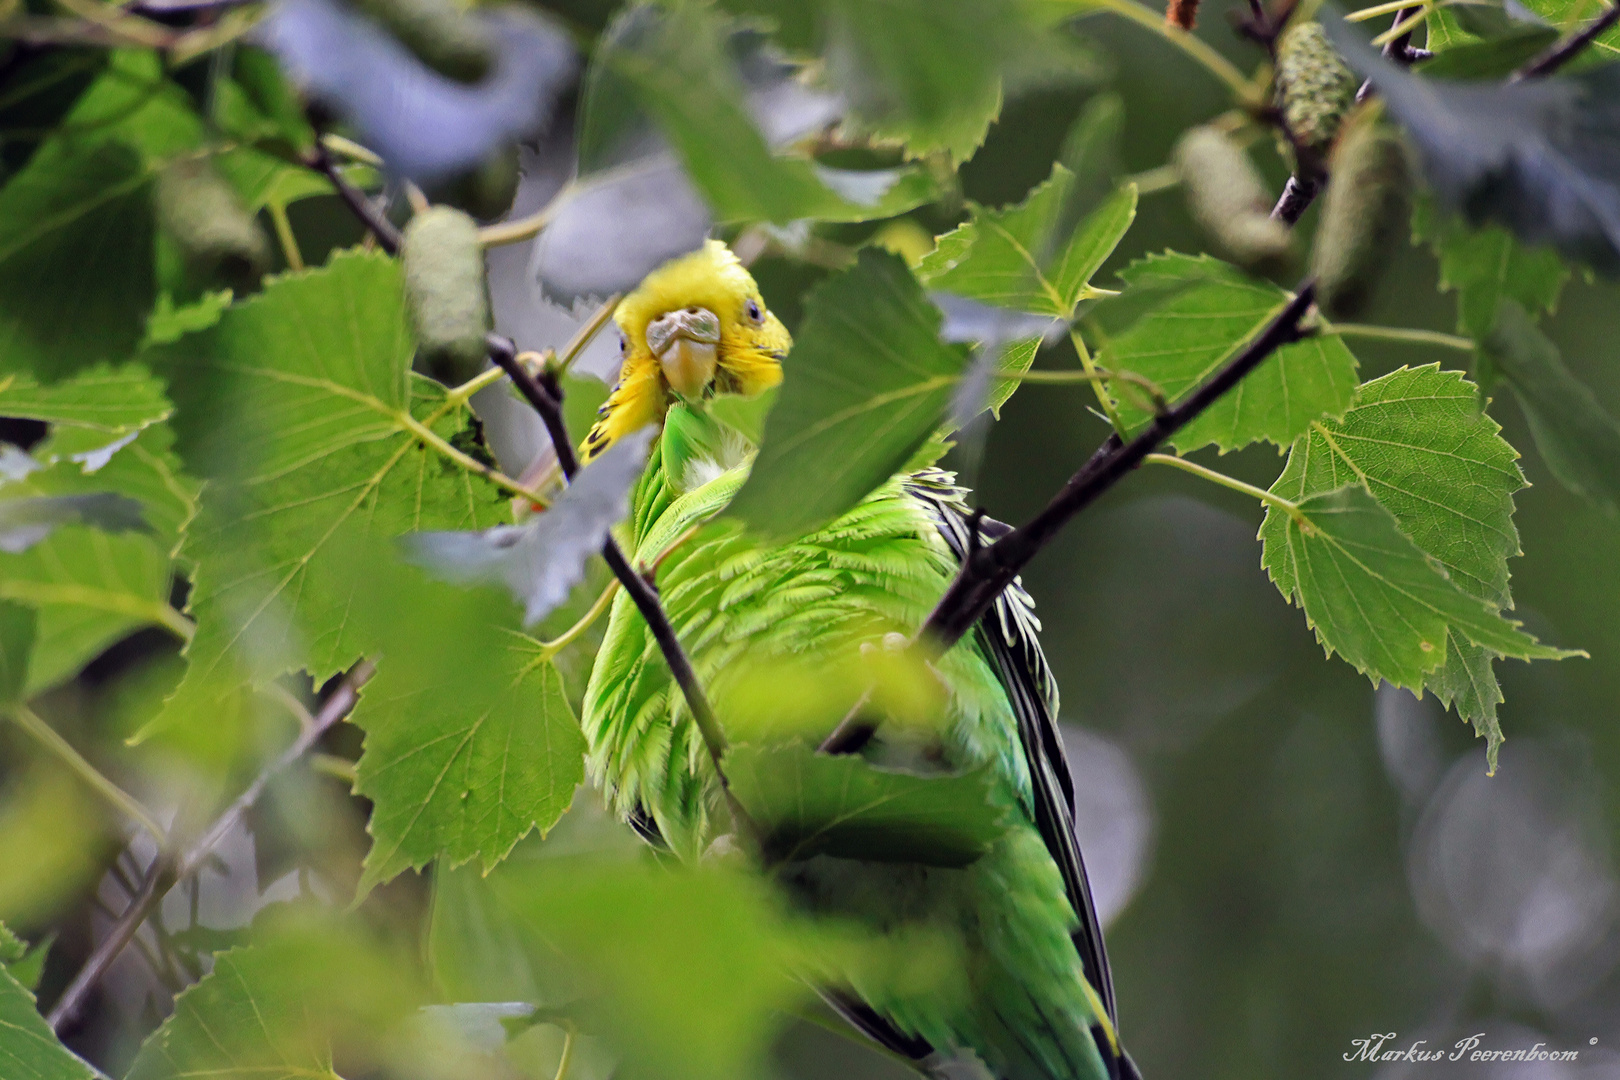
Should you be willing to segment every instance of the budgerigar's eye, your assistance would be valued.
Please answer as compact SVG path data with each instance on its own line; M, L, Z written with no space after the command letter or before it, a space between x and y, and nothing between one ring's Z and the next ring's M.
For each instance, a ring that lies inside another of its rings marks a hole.
M756 301L749 299L746 305L747 316L755 323L761 323L763 320L763 314L759 305Z
M619 336L620 338L620 347L621 355L627 354L628 350L628 339L626 335L621 332Z

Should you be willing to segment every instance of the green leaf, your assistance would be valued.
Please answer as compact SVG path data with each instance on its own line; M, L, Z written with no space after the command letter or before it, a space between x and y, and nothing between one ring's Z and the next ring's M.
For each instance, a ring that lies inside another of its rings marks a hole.
M566 811L583 776L584 740L557 669L533 641L517 633L518 613L506 596L492 590L463 590L428 580L381 545L357 543L345 536L338 551L311 580L311 587L330 590L358 577L365 584L352 592L347 615L356 637L371 643L381 660L352 718L367 734L355 788L375 803L368 829L373 839L360 885L361 893L409 868L419 868L442 855L450 867L477 857L486 873L532 830L547 831ZM421 612L432 612L431 623L418 619Z
M1380 679L1416 691L1423 689L1427 675L1445 663L1447 634L1453 630L1478 646L1523 659L1558 659L1572 654L1543 645L1452 582L1441 567L1400 532L1394 516L1358 484L1299 500L1300 519L1270 508L1265 537L1263 564L1283 595L1301 605L1320 642L1375 681Z
M578 858L505 865L491 880L499 897L541 963L564 962L594 1001L580 1005L585 1021L627 1057L636 1075L653 1075L674 1080L730 1080L763 1075L765 1055L783 1013L803 998L809 989L789 973L789 964L803 950L781 921L763 878L712 869L665 868Z
M185 474L177 456L172 452L173 432L166 423L155 423L139 431L114 439L100 429L59 426L33 450L35 458L50 467L32 473L14 488L41 496L85 497L110 492L138 502L142 523L165 553L173 556L180 544L181 534L194 513L200 485Z
M0 378L0 415L95 429L117 437L166 418L172 411L160 381L136 363L113 368L104 366L82 371L72 378L44 386L26 374L18 372Z
M175 1080L204 1076L220 1080L339 1080L332 1059L386 1060L391 1030L421 997L407 967L368 943L363 927L296 925L277 928L263 943L215 954L213 971L176 998L172 1015L145 1041L127 1075L129 1080Z
M1503 300L1494 327L1480 344L1496 372L1512 387L1528 421L1537 447L1550 472L1567 488L1589 500L1612 515L1620 509L1620 424L1602 407L1590 389L1574 377L1562 361L1556 345L1537 329L1523 308L1511 300Z
M1442 54L1424 62L1418 68L1426 77L1452 79L1493 79L1504 78L1540 53L1560 37L1556 29L1533 24L1519 24L1507 33L1485 41L1460 41L1446 46Z
M183 637L188 635L191 627L169 606L170 562L153 538L137 533L110 534L85 526L66 526L21 554L0 554L0 598L33 607L37 615L36 637L29 665L25 696L31 696L76 674L82 666L124 636L145 625L160 625Z
M10 372L29 372L42 381L52 381L94 364L123 361L136 350L156 294L152 255L153 227L149 188L153 172L133 149L109 143L52 142L37 152L27 167L0 190L0 367Z
M1512 520L1514 493L1526 485L1513 448L1499 435L1500 425L1477 409L1476 390L1458 371L1443 371L1436 365L1402 369L1362 385L1341 421L1319 420L1292 446L1286 467L1270 490L1293 502L1362 482L1393 515L1403 533L1439 562L1459 588L1497 608L1510 607L1507 559L1520 553L1518 535ZM1281 517L1269 512L1262 536L1270 542L1280 539Z
M1106 343L1099 358L1106 369L1141 374L1158 385L1172 404L1201 385L1262 331L1291 299L1287 292L1209 257L1168 253L1141 260L1120 273L1132 292L1164 296L1132 326ZM1341 415L1355 394L1357 361L1337 335L1319 334L1277 350L1235 388L1170 439L1181 454L1212 443L1223 453L1263 440L1287 446L1316 419ZM1128 398L1120 401L1120 416L1130 428L1150 421L1151 413Z
M1553 311L1570 272L1556 252L1546 247L1525 248L1501 225L1472 230L1456 217L1442 217L1427 200L1414 218L1414 235L1429 241L1440 261L1440 287L1458 292L1458 330L1480 340L1486 336L1495 322L1498 302L1513 300L1530 312Z
M346 522L372 536L390 538L415 530L483 528L507 518L507 501L501 492L448 456L445 444L468 423L465 403L447 402L442 386L409 374L412 351L397 263L381 255L347 251L323 268L271 279L262 294L228 309L217 326L145 354L152 368L168 376L177 405L177 448L188 465L210 482L182 552L198 565L190 607L200 626L189 656L202 679L239 643L253 642L250 663L261 680L289 668L308 667L318 680L351 664L372 646L357 636L346 615L359 582L335 581L328 591L307 588L307 576Z
M0 704L15 702L23 697L29 659L35 635L35 614L30 608L10 601L0 601ZM0 962L10 962L1 956Z
M1090 280L1125 234L1135 217L1137 194L1133 184L1121 188L1108 197L1065 238L1051 237L1065 206L1075 177L1058 164L1047 181L1038 186L1018 205L997 211L974 205L970 221L943 236L918 268L919 277L931 288L952 292L991 304L1066 319L1072 318L1076 304L1086 295ZM1043 266L1039 261L1044 251L1053 250L1051 261Z
M690 4L666 10L643 4L629 10L608 31L595 59L623 78L642 108L655 117L681 156L688 173L721 220L769 220L783 223L802 218L854 221L891 216L917 206L932 196L932 185L923 173L912 171L886 173L867 198L853 199L852 174L826 174L806 159L775 155L749 113L742 83L728 49L729 26L710 9ZM838 191L824 180L842 181Z
M766 421L765 438L749 478L729 508L760 533L777 536L800 535L846 511L900 468L940 422L964 367L964 353L939 341L940 316L897 255L865 248L854 268L828 279L808 296L804 324L784 365L785 379L778 401Z
M724 765L733 792L764 833L765 848L772 857L788 862L822 854L860 860L918 862L936 866L963 867L979 859L1005 830L1004 809L992 801L993 786L986 768L958 775L924 775L881 769L854 755L826 756L797 741L774 746L733 745Z
M1583 27L1602 13L1602 9L1596 9L1579 0L1524 0L1526 9L1568 32L1573 32ZM1611 26L1596 38L1588 48L1593 59L1613 60L1620 57L1620 27Z
M0 967L0 1074L11 1080L102 1080L101 1074L62 1045L38 1011L34 996L4 967Z

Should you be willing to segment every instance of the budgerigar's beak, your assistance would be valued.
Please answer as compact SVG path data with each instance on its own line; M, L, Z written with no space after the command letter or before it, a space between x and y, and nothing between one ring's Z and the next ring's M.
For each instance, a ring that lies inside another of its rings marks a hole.
M707 309L695 306L666 313L648 324L645 337L650 350L659 362L667 383L681 398L694 401L701 400L715 373L720 335L719 317Z

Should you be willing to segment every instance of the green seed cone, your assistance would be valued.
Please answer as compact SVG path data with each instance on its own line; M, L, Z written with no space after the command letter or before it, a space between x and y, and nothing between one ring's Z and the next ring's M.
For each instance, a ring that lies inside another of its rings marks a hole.
M160 173L154 188L155 215L162 230L173 240L190 272L205 281L225 283L240 293L252 288L269 265L269 241L234 189L223 179L208 160L193 158L173 162Z
M1413 179L1405 146L1394 128L1366 119L1349 125L1332 158L1332 175L1324 197L1310 265L1317 280L1317 304L1332 318L1353 318L1363 310L1394 251L1409 234Z
M493 44L483 26L452 0L354 0L356 7L383 25L422 62L444 76L465 83L479 82L488 74L493 62Z
M1190 128L1178 142L1172 157L1186 193L1190 212L1207 233L1237 262L1251 264L1282 258L1290 251L1292 234L1284 223L1270 219L1271 197L1263 180L1244 150L1223 133L1209 126Z
M1319 22L1294 22L1277 41L1275 82L1277 101L1289 130L1299 144L1323 155L1331 145L1345 116L1354 104L1359 81L1333 48Z
M485 283L483 258L474 221L461 211L437 205L413 217L405 229L402 255L408 303L421 354L433 376L449 383L460 383L481 371L486 357L485 335L491 322Z

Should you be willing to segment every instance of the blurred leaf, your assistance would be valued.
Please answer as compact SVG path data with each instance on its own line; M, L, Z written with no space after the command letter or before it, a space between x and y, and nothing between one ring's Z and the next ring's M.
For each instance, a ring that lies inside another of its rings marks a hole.
M1536 445L1550 471L1565 487L1591 501L1611 515L1620 509L1620 424L1605 411L1587 386L1575 378L1564 364L1557 348L1533 323L1522 307L1512 300L1502 300L1494 326L1480 344L1496 372L1513 388L1529 423Z
M0 554L0 598L31 606L37 614L36 636L25 693L30 696L76 674L82 666L118 640L143 625L159 624L181 635L189 629L169 605L170 562L150 537L134 532L111 534L84 526L64 526L23 554Z
M1063 320L1047 315L1035 315L991 306L946 292L932 292L929 298L944 315L939 337L947 343L967 343L974 346L973 358L953 397L949 423L954 428L964 427L986 409L998 410L1019 384L1017 379L992 380L997 373L1026 371L1040 345L1054 339L1066 325Z
M631 8L608 29L594 62L609 66L627 82L639 105L653 115L680 155L690 176L720 220L765 220L783 222L801 218L848 220L892 216L915 207L932 195L932 185L921 172L889 170L875 176L817 169L806 159L774 155L747 108L744 86L728 49L729 28L712 10L690 5L667 9L644 5Z
M1578 30L1603 12L1595 10L1581 0L1516 0L1530 11L1567 32ZM1620 27L1611 26L1588 47L1592 61L1620 59Z
M413 347L407 326L398 263L380 255L346 251L320 269L273 278L262 293L229 309L216 327L144 354L149 365L170 378L170 390L180 408L174 421L178 450L188 466L210 482L182 552L198 564L190 605L200 629L188 655L203 678L231 647L250 644L257 679L304 665L318 680L348 666L372 647L357 635L347 615L358 581L333 583L331 590L311 590L304 583L341 525L353 521L371 535L390 538L419 529L485 527L506 518L506 500L500 491L431 450L422 442L422 425L439 413L432 430L446 442L467 424L467 409L444 407L444 388L409 373Z
M911 862L950 867L966 867L981 857L1005 830L1005 809L994 804L988 767L959 775L921 775L878 768L856 755L820 755L804 743L792 742L775 746L734 745L724 763L733 792L763 832L768 855L783 861L803 860L819 854L859 860Z
M940 422L964 368L963 352L939 341L940 312L926 301L919 285L896 255L867 248L861 251L856 266L823 282L807 298L805 320L785 364L785 383L766 424L765 438L750 475L729 509L759 532L775 536L800 535L848 510L901 467Z
M1507 230L1497 225L1472 230L1455 217L1439 215L1426 200L1414 218L1414 234L1430 243L1440 260L1440 287L1458 292L1458 329L1480 340L1493 326L1499 300L1514 300L1532 312L1553 311L1570 272L1555 252L1546 248L1526 249Z
M162 382L135 363L114 368L103 366L82 371L73 377L44 387L24 373L12 373L0 378L0 415L36 419L50 423L89 427L118 437L166 418L173 409L164 394Z
M1209 257L1166 253L1135 262L1120 273L1132 292L1163 296L1136 323L1104 344L1099 360L1106 369L1140 374L1154 381L1172 404L1201 385L1269 324L1290 300L1288 292ZM1341 415L1355 393L1357 361L1338 336L1324 333L1283 347L1170 441L1183 454L1213 442L1222 453L1262 440L1286 446L1318 418ZM1129 428L1148 422L1151 412L1127 398L1120 401L1120 415Z
M973 206L971 221L939 238L936 248L917 269L927 286L1008 308L1070 319L1090 280L1127 231L1135 217L1137 196L1134 184L1118 189L1064 238L1053 234L1075 182L1072 172L1057 164L1048 180L1035 188L1022 203L999 211ZM1037 264L1040 253L1049 248L1054 252L1048 265Z
M35 636L35 614L30 608L10 601L0 601L0 704L15 702L23 697L30 654ZM0 962L7 962L0 956Z
M566 429L576 437L589 430L597 418L598 410L606 400L612 388L610 384L597 377L569 372L561 376L561 387L563 391L563 410Z
M21 554L45 539L58 527L64 525L83 525L114 533L129 531L149 532L150 528L143 519L141 503L110 491L91 494L44 497L16 497L0 499L0 553Z
M1478 410L1475 388L1457 371L1444 371L1436 364L1403 369L1361 385L1343 419L1318 421L1292 445L1286 467L1270 490L1293 502L1362 482L1376 499L1393 514L1402 532L1442 565L1458 587L1496 608L1510 607L1507 559L1520 553L1518 534L1513 522L1513 493L1526 486L1514 448L1500 436L1499 424ZM1261 535L1271 544L1280 543L1284 515L1269 512Z
M0 919L14 925L42 925L63 917L65 905L102 872L101 853L109 837L98 806L93 805L79 780L53 763L28 768L19 763L0 795Z
M412 1011L420 995L408 967L369 943L361 926L315 925L283 927L260 944L216 954L212 972L176 998L172 1015L143 1043L128 1073L128 1080L168 1080L204 1076L227 1080L262 1080L266 1078L332 1080L334 1056L364 1071L364 1063L386 1058L392 1028Z
M24 988L32 994L37 991L51 948L57 937L57 933L51 932L31 946L25 946L25 952L16 959L5 963L4 970Z
M232 290L226 289L206 292L197 300L177 305L169 291L160 292L156 306L148 317L144 346L171 344L187 334L207 329L217 323L233 300Z
M646 467L648 447L657 430L649 427L621 439L579 473L552 505L521 525L498 526L483 532L418 532L405 538L410 559L445 580L461 584L504 584L524 607L524 626L531 626L547 616L583 578L587 559L600 552L612 528L627 516L631 491Z
M469 86L434 72L378 25L328 0L279 0L262 30L262 42L278 56L295 81L355 126L363 142L383 158L391 172L427 184L477 166L493 150L539 133L575 70L574 50L567 37L550 23L525 10L507 8L478 14L500 52L493 71L481 82Z
M156 291L152 259L153 223L149 189L153 174L135 151L106 142L52 141L37 151L27 168L0 189L0 366L12 373L30 372L42 381L54 381L85 367L128 359L139 343Z
M512 607L504 597L487 590L463 590L433 582L372 546L354 546L331 560L319 584L343 583L359 575L368 580L352 597L349 613L359 635L375 643L381 659L352 720L368 733L358 768L357 791L375 802L368 828L373 840L359 888L362 896L374 885L442 855L450 867L478 857L486 873L533 829L548 830L568 807L583 774L584 741L556 668L515 630ZM420 612L433 612L430 624L419 621Z
M1505 78L1558 39L1559 33L1555 28L1531 25L1519 25L1506 34L1487 41L1460 43L1447 48L1432 59L1425 61L1417 68L1425 77L1457 80ZM1460 4L1454 11L1469 10Z
M130 526L150 533L165 552L172 555L178 548L183 530L195 512L199 483L184 474L177 456L172 452L173 432L166 423L157 423L110 441L107 434L96 429L59 425L35 449L39 458L51 466L31 474L20 487L38 495L84 497L97 492L116 492L119 497L132 500L139 511L139 522Z
M1573 654L1543 645L1452 582L1441 567L1400 532L1394 516L1358 484L1300 499L1301 521L1268 507L1269 516L1280 520L1265 530L1263 565L1286 598L1301 605L1320 642L1370 678L1416 691L1423 689L1427 675L1445 663L1447 635L1452 629L1476 645L1523 659L1557 659Z
M780 920L763 879L711 869L661 868L574 858L508 865L493 879L496 892L536 952L547 959L559 955L599 997L597 1004L581 1004L583 1020L629 1058L627 1073L679 1080L729 1080L760 1075L768 1048L783 1013L809 992L789 974L788 965L801 946Z
M0 966L0 1069L8 1080L99 1080L101 1074L62 1045L38 1011L34 996L7 967Z
M1620 152L1620 65L1606 65L1580 74L1506 83L1455 83L1411 74L1376 53L1339 19L1326 26L1337 48L1358 71L1372 80L1390 111L1420 148L1426 174L1443 208L1464 213L1472 224L1500 221L1527 245L1547 244L1609 276L1620 275L1620 181L1613 164Z

